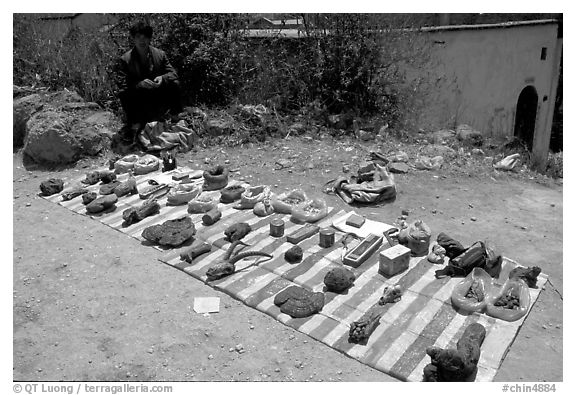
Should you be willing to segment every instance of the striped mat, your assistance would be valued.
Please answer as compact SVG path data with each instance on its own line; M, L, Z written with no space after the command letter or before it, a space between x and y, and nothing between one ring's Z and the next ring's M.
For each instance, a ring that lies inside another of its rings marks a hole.
M514 322L508 322L477 313L466 315L456 311L450 301L452 290L461 278L436 279L433 274L439 267L421 258L411 258L409 269L389 279L378 274L378 254L374 254L358 268L352 269L356 275L355 285L342 295L325 291L325 305L320 313L304 318L293 318L281 312L273 303L274 296L283 289L295 284L316 292L324 291L323 277L334 266L340 266L341 240L347 229L343 223L351 213L331 208L328 216L317 224L322 227L336 227L336 243L331 248L320 248L317 235L299 243L305 253L301 263L291 264L283 259L284 252L292 246L285 237L277 238L269 236L269 224L274 217L285 220L285 235L303 226L291 222L287 215L275 215L263 218L255 216L251 210L236 210L229 204L218 203L223 219L211 226L204 226L201 221L201 214L191 215L197 229L196 240L213 243L213 251L198 258L192 264L179 260L180 253L189 248L190 244L174 249L164 249L161 261L205 282L207 268L222 258L229 244L224 238L224 230L233 223L248 222L253 230L242 240L250 244L249 250L260 250L274 255L255 263L256 258L237 262L235 274L207 284L288 325L363 363L404 381L421 381L423 368L431 361L424 351L430 346L453 348L467 326L476 322L485 326L487 332L478 366L476 381L492 381L526 317ZM120 198L115 212L89 216L148 245L141 235L145 227L187 215L187 206L166 206L166 197L160 199L161 213L127 227L122 226L122 213L126 208L139 206L143 202L137 195ZM399 283L404 291L401 301L385 305L380 323L365 345L348 343L349 324L362 318L381 296L385 287ZM58 194L45 198L76 212L87 215L80 197L64 202ZM139 190L147 185L148 179L170 183L172 172L156 173L136 177ZM518 264L505 258L498 284L503 284L509 273ZM537 289L530 289L531 309L547 279L546 275L540 273ZM370 220L362 229L385 230L389 225ZM203 192L219 198L219 191ZM86 187L96 192L100 185ZM128 175L123 175L118 178L123 181Z

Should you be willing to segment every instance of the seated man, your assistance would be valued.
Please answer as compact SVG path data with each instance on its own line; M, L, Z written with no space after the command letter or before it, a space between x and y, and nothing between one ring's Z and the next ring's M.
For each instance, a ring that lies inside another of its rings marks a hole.
M178 75L166 56L165 52L150 45L153 30L151 26L143 22L139 22L130 28L130 34L135 46L129 51L122 55L118 62L116 72L118 95L127 119L127 127L125 138L132 140L140 129L148 122L161 119L169 109L171 115L177 115L181 110Z

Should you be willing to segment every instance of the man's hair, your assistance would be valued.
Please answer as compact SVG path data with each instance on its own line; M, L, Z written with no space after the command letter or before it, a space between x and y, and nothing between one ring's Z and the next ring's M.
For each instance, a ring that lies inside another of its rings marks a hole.
M153 30L151 26L147 23L143 21L139 21L132 26L129 31L131 36L131 37L135 37L136 35L140 33L149 38L152 38Z

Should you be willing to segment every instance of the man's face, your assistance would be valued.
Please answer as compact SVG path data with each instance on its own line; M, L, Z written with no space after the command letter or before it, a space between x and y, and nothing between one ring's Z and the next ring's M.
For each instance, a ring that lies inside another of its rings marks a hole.
M145 35L141 33L137 33L134 37L134 42L136 47L141 51L143 51L147 49L150 44L151 40L150 38L149 38Z

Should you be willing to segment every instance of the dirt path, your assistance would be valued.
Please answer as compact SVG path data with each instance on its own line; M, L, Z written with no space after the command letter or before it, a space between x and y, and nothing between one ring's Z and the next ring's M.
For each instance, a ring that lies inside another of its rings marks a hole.
M203 284L184 273L161 263L155 250L141 247L139 242L95 221L50 203L36 196L40 182L52 176L70 180L79 177L90 167L105 164L105 157L58 172L24 170L20 155L15 155L13 171L14 180L13 233L14 380L119 380L220 381L224 380L273 381L389 381L393 379L342 354ZM364 216L390 223L405 209L411 210L410 219L423 219L436 234L442 230L466 245L487 238L498 252L527 266L538 265L551 278L519 333L496 377L497 381L562 381L562 283L562 223L563 217L562 186L552 183L546 186L507 175L474 176L442 170L438 172L414 172L395 176L399 192L396 201L383 207L359 209ZM337 197L321 194L322 184L342 173L342 164L356 164L370 148L356 143L345 145L336 142L294 138L247 149L208 149L179 156L179 164L202 168L229 160L230 169L239 168L236 178L242 177L254 184L268 184L276 191L300 187L334 205L349 209ZM217 296L221 298L221 312L207 316L196 314L192 309L194 297ZM290 158L294 165L290 169L272 170L278 158ZM229 351L241 343L246 352Z

